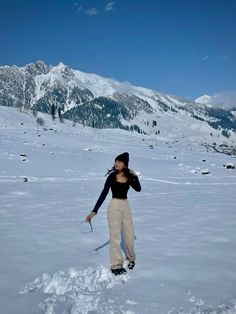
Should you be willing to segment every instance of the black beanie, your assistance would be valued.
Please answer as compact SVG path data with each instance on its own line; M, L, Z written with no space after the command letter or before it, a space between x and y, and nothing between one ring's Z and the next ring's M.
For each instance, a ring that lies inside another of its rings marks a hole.
M129 153L125 152L125 153L119 155L115 158L115 162L117 160L122 161L128 168L129 158Z

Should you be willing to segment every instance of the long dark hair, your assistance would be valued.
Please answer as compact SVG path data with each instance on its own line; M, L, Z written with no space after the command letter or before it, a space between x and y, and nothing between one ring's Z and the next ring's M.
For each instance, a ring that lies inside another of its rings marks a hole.
M123 172L127 179L129 178L130 170L128 167L124 167L126 168L123 168ZM115 173L119 173L118 172L115 168L115 166L114 166L110 169L108 169L108 171L105 176L106 176L113 172Z

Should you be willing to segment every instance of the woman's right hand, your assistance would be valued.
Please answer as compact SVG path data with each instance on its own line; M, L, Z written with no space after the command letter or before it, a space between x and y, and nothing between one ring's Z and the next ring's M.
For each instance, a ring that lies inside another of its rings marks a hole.
M87 215L86 220L86 222L90 222L92 219L96 214L95 212L91 211L89 215Z

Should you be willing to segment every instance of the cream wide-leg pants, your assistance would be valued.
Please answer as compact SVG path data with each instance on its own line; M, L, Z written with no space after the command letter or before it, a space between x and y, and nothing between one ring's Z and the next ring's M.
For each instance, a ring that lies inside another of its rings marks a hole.
M122 266L124 261L121 249L121 234L122 232L125 242L125 252L126 258L130 261L135 261L134 240L134 231L131 213L131 209L128 200L124 199L112 198L109 204L107 212L108 225L109 229L110 239L110 245L109 249L110 253L110 260L111 268L118 268Z

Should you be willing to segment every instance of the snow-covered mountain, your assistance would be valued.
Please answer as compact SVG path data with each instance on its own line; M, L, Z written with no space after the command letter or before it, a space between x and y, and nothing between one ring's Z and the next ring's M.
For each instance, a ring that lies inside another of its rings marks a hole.
M200 104L204 104L210 107L222 108L226 109L230 109L235 112L236 112L236 91L228 91L226 92L220 92L216 94L211 96L207 95L204 95L196 99L195 101Z
M236 121L234 112L224 109L220 110L174 96L164 94L145 88L132 86L128 83L122 83L115 80L71 69L62 63L55 66L47 65L41 60L23 67L11 66L0 67L0 105L24 107L47 113L51 112L52 104L58 111L59 107L63 117L90 126L98 128L120 128L146 134L153 134L159 136L181 138L185 137L196 138L212 143L226 141L231 144L236 138Z
M212 99L211 96L207 95L203 95L203 96L198 97L195 101L200 104L204 104L207 105L211 104Z

